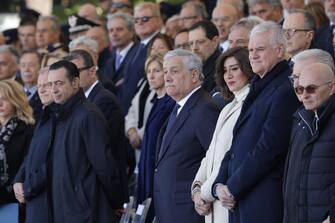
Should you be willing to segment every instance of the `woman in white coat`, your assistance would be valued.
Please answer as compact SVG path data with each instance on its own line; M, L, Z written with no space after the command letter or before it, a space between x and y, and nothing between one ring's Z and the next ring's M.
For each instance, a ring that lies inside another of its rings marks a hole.
M249 91L249 82L253 75L248 56L248 50L244 48L239 47L230 49L220 56L217 62L217 73L216 75L217 83L221 90L224 99L231 102L225 106L221 112L217 122L215 131L213 135L211 143L205 156L202 161L191 188L195 209L199 214L205 216L205 223L228 223L228 210L221 205L220 201L215 199L212 195L211 191L212 185L218 173L221 162L225 154L229 149L231 145L233 134L233 129L238 118L244 101Z

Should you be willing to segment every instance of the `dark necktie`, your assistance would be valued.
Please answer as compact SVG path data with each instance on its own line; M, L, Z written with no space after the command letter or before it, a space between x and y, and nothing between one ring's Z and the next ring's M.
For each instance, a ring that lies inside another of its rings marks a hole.
M169 118L167 126L164 134L160 148L160 155L159 153L160 157L163 152L163 149L165 146L166 137L168 133L172 127L175 122L177 118L178 112L178 108L179 110L180 106L177 102Z
M27 88L25 91L25 92L28 98L31 94L31 93Z

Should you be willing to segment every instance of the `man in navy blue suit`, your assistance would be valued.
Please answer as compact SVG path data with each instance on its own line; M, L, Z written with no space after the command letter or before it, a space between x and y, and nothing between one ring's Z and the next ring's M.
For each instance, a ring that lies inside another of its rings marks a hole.
M119 172L122 182L123 190L123 194L118 194L120 200L126 201L128 198L128 194L126 172L126 164L124 126L124 122L123 113L121 108L117 100L116 96L103 87L99 81L96 72L96 68L93 60L90 54L84 50L73 50L65 59L74 63L77 67L80 73L80 85L83 89L86 97L89 101L93 103L99 108L107 122L110 132L109 136L111 140L112 146L112 152L115 159L118 163Z
M154 177L154 194L155 212L157 217L157 221L161 223L183 223L188 222L197 223L204 222L204 218L196 213L193 206L190 190L193 179L207 150L213 134L216 123L220 110L212 100L209 95L201 86L204 77L202 73L202 63L200 58L189 51L177 49L166 53L164 60L164 77L167 94L176 101L176 105L167 122L162 127L157 144L155 172Z
M252 81L250 92L245 101L239 118L234 128L232 145L222 161L219 173L213 185L213 195L221 201L223 206L229 208L229 223L257 223L262 222L281 223L283 219L283 208L282 181L285 159L287 152L292 121L292 114L298 109L299 104L288 78L291 72L288 62L284 59L286 50L286 40L284 33L278 25L273 22L265 22L254 27L250 34L249 49L249 58L253 70L257 75Z
M117 97L120 94L124 86L124 77L126 76L125 71L127 64L133 57L136 51L137 43L134 42L135 36L133 17L131 15L123 13L115 13L108 17L108 21L107 23L109 39L113 47L110 59L107 62L103 70L103 75L114 82L117 89Z
M147 57L147 51L148 47L157 33L159 32L163 24L158 4L153 3L149 2L145 2L136 6L134 12L135 31L137 35L140 39L140 44L138 44L135 50L136 51L134 56L131 60L126 67L123 85L124 85L122 92L120 93L121 103L125 112L127 113L130 106L132 100L138 89L138 84L139 80L145 76L144 67L145 61Z
M38 72L40 68L40 60L41 62L40 55L36 52L38 51L31 50L29 51L24 51L22 55L21 56L19 63L20 71L22 80L24 84L24 91L25 91L29 101L30 106L32 107L35 120L39 120L42 112L42 104L37 91L37 81L39 73Z

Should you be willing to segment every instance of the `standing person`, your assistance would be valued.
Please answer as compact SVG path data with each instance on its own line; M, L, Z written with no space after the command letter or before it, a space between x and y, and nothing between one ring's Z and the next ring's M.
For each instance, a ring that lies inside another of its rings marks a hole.
M1 80L0 85L0 146L0 204L4 204L14 202L16 201L11 184L22 162L27 151L32 137L34 120L33 117L33 111L29 105L28 100L24 92L23 87L13 80Z
M56 104L54 125L54 132L47 158L47 187L48 203L51 211L50 218L53 223L74 222L90 222L94 223L111 222L119 222L114 212L123 203L116 199L122 192L112 153L111 143L109 139L110 131L102 114L96 106L87 101L83 92L79 86L79 72L75 64L62 60L51 65L49 69L48 81L51 88L51 94Z
M50 146L50 135L52 135L51 118L54 115L50 105L53 101L48 83L48 68L43 68L39 73L37 85L38 87L38 93L43 105L43 109L41 117L35 128L33 137L30 144L28 153L15 178L13 187L16 199L21 203L25 203L26 211L25 223L47 223L49 214L46 190L46 158L47 152Z
M167 52L164 58L164 78L166 91L169 96L172 97L176 104L167 122L161 129L157 143L156 160L154 178L154 195L155 211L158 222L163 223L173 222L178 223L191 222L196 223L204 222L204 218L198 215L194 209L189 190L201 161L205 154L210 142L220 110L211 99L210 96L201 86L203 78L202 69L202 63L200 58L191 52L179 49Z
M201 165L193 182L192 187L192 197L194 202L195 210L201 215L205 215L205 223L213 223L217 222L226 223L228 222L228 210L222 206L220 202L213 197L211 193L211 188L220 168L220 164L225 154L229 149L231 145L233 134L233 129L238 118L244 101L249 91L249 82L253 75L252 69L248 57L248 50L240 47L227 50L224 54L219 57L217 67L217 73L216 77L217 83L220 88L225 100L229 101L234 100L226 105L221 112L217 122L215 131L213 135L211 143L207 151L206 155L202 160Z
M93 103L99 108L107 122L110 132L109 136L111 140L113 157L116 159L120 176L122 179L123 192L118 199L124 202L128 201L128 193L126 173L126 163L124 125L124 121L122 109L117 100L116 96L103 87L101 83L98 79L93 59L87 51L83 50L74 50L66 57L63 59L74 63L77 67L80 73L80 87L84 90L85 96L88 100ZM122 209L122 205L118 208Z
M153 196L153 184L154 170L158 135L161 127L167 119L171 112L175 103L170 96L167 95L164 84L163 59L163 55L157 54L148 57L145 66L147 77L151 90L155 92L155 96L152 108L148 117L145 127L143 139L140 149L141 153L138 168L137 199L138 203L142 203L146 199ZM152 201L147 218L148 221L152 221L153 217L155 216L153 210L154 203Z
M335 113L335 80L334 71L327 64L313 63L304 68L299 77L299 83L295 87L295 91L303 103L303 107L294 114L294 121L284 177L284 223L322 222L329 216L332 223L335 219L335 214L334 210L335 204L335 178L333 174L335 170L334 161L334 155L335 139L334 135Z
M213 196L220 200L223 206L229 208L229 223L257 223L262 222L281 223L283 219L282 179L292 121L291 117L298 107L298 102L288 78L291 73L291 69L285 59L286 41L284 34L279 25L273 22L264 22L254 27L251 32L249 44L249 59L253 72L257 74L252 81L251 89L242 107L241 113L234 127L232 145L222 161L219 173L212 187Z

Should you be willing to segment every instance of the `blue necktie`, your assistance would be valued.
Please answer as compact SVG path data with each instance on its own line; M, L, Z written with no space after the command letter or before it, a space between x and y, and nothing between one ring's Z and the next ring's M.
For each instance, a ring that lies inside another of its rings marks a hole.
M119 69L122 61L122 55L118 53L116 53L115 67L117 71Z
M165 144L166 138L167 135L170 130L174 124L177 118L178 112L178 108L179 110L180 106L177 102L169 118L167 126L163 137L162 142L160 147L159 156L161 156L164 151L163 150Z

